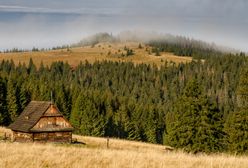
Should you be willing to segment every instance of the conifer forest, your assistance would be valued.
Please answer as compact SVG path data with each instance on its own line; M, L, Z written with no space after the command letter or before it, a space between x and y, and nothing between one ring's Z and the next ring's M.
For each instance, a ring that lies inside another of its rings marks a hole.
M75 129L74 133L84 135L120 138L169 145L192 153L202 152L211 153L215 152L248 153L248 62L245 54L229 54L210 49L188 46L173 45L161 42L150 42L155 52L162 52L167 51L182 56L193 56L193 61L189 63L182 63L178 65L172 62L166 62L160 67L143 64L136 65L132 63L110 62L81 63L75 68L64 62L55 62L49 67L42 64L37 68L31 58L28 65L23 64L15 65L13 61L0 61L0 125L7 126L13 122L31 100L53 101L64 115L71 122Z

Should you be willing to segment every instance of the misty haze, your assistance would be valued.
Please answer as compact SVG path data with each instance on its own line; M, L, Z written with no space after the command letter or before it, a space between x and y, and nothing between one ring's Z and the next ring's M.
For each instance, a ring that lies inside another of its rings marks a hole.
M182 35L191 38L202 40L220 45L247 51L248 35L247 27L248 23L245 10L248 6L246 1L240 0L236 1L228 0L223 3L210 0L204 0L198 1L194 0L180 1L175 1L169 0L165 1L159 0L149 1L125 1L120 3L112 0L104 2L98 0L88 1L76 1L71 3L64 1L58 1L57 5L46 3L31 2L24 0L16 2L11 0L9 1L0 2L0 49L10 49L14 47L21 48L43 47L47 48L64 44L69 44L74 43L87 36L100 32L106 32L116 34L126 30L137 31L144 31L162 33L169 33L175 35Z

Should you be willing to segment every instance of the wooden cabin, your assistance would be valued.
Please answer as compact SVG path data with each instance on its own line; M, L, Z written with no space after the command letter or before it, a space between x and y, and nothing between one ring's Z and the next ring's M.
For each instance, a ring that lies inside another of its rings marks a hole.
M71 143L72 139L72 134L73 128L69 122L66 119L55 105L50 102L42 101L31 101L17 119L9 127L13 133L13 141L26 142L56 142Z

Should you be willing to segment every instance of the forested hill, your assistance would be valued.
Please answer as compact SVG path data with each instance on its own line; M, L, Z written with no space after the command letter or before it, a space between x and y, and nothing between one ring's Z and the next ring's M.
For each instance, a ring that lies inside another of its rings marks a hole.
M222 46L214 44L215 43L209 43L199 40L197 40L183 36L177 36L169 34L161 34L153 32L141 32L129 31L125 31L115 35L114 35L107 33L98 33L83 39L79 42L71 45L71 47L76 47L92 45L93 46L99 43L106 42L114 43L117 42L135 42L142 43L153 46L155 50L156 49L161 52L167 51L168 52L172 52L179 56L195 56L198 54L204 54L203 50L207 52L205 53L238 53L239 51L232 48Z
M53 92L55 102L61 111L71 122L75 128L75 133L96 136L107 136L165 144L195 152L215 152L220 151L247 152L248 148L247 96L248 84L247 58L243 55L209 54L204 61L194 61L185 64L173 65L166 63L159 69L155 66L141 64L136 66L132 63L110 62L100 62L81 64L74 68L63 62L54 62L49 68L41 65L38 69L31 60L27 66L21 64L17 66L11 61L1 61L0 66L0 125L8 125L13 122L30 100L50 100L50 93Z

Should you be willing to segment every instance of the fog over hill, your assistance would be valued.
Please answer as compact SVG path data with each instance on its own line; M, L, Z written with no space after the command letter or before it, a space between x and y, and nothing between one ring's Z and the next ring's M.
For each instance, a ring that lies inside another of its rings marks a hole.
M190 46L198 48L207 49L212 49L218 51L235 53L240 51L229 47L218 45L214 43L209 43L199 40L182 36L176 36L174 35L154 32L134 31L124 31L115 35L107 33L98 33L84 38L77 43L72 44L71 46L74 47L86 46L90 45L94 45L98 43L103 43L108 42L112 43L119 42L117 43L126 42L138 42L148 44L150 44L154 42L160 42L170 44L175 44L183 46Z
M234 1L232 0L221 1L207 0L183 0L160 0L146 1L130 0L122 1L108 0L103 3L99 0L86 0L82 1L78 0L69 1L61 0L48 1L48 0L41 1L19 0L21 1L9 0L0 2L0 49L10 49L15 47L22 48L31 48L35 46L40 48L45 47L45 48L65 44L70 44L79 41L84 37L100 32L106 32L115 34L127 30L134 30L138 32L144 31L149 32L170 33L174 35L178 35L201 40L211 43L213 42L219 45L240 49L244 51L248 51L247 46L248 33L247 29L248 25L246 10L248 6L248 2L241 0Z

